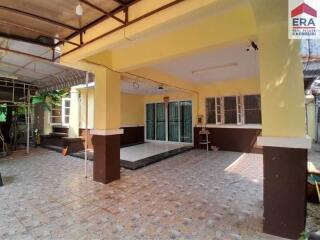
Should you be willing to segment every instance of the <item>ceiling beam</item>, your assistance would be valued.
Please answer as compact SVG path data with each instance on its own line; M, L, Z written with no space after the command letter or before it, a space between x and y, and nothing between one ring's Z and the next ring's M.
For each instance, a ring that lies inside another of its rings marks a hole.
M86 0L78 0L84 4L85 4L89 6L94 9L95 9L100 12L104 14L105 16L110 17L123 24L125 23L125 21L117 17L110 13L95 5L91 3Z
M79 29L75 27L59 22L48 18L37 15L23 11L16 9L5 6L0 5L0 9L7 11L9 11L17 14L22 15L45 22L55 25L65 28L70 29L74 31L79 31Z
M124 1L120 0L112 0L115 2L121 5L125 5L126 3Z
M127 22L128 23L119 26L111 30L92 39L82 44L81 46L77 47L74 48L69 51L62 54L54 59L54 61L75 51L83 47L96 41L113 33L128 26L144 19L148 17L175 5L184 1L186 0L175 0L156 9L152 11L148 12L137 18ZM138 1L133 1L136 2Z
M66 37L65 39L69 40L75 37L80 33L82 33L100 23L104 21L110 17L105 15L101 17L83 27L78 31L80 32L75 32ZM110 12L110 15L114 16L116 14L127 9L131 6L143 0L134 0L124 5L122 5L118 7ZM61 44L61 42L59 42L54 46L57 46ZM123 25L125 25L124 23Z

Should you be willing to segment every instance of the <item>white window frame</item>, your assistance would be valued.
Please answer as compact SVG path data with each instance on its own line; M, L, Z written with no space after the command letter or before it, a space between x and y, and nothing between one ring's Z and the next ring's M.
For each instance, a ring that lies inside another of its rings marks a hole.
M205 99L205 111L206 111L205 115L205 119L204 119L206 124L216 124L216 119L215 119L215 123L208 123L207 121L209 112L208 114L208 100L213 99L215 100L215 107L214 111L215 115L216 118L216 108L217 110L216 105L216 97L208 97L206 98Z
M244 100L243 96L239 95L240 96L236 96L237 112L237 124L240 125L244 124L245 121L244 120L245 115L244 114Z
M233 125L231 124L227 124L225 123L224 100L225 97L236 97L236 101L237 119L237 125L245 125L245 113L244 98L245 96L256 95L261 95L259 94L248 94L246 95L231 95L216 97L209 97L205 98L207 104L207 99L214 98L215 100L215 107L216 121L214 125ZM208 118L208 114L207 107L206 108L206 113L205 120ZM218 99L220 100L220 104L218 104ZM218 122L219 116L221 116L219 121ZM211 125L211 123L205 123Z
M216 120L216 124L218 124L219 125L224 123L224 97L216 97L215 100L216 101L215 108ZM218 121L218 116L220 116L220 121ZM219 108L221 110L218 110L218 106ZM219 105L218 102L218 98L219 100Z
M71 105L71 98L62 98L61 114L62 120L62 126L67 126L68 128L70 121L70 117ZM66 102L69 101L69 107L66 107ZM68 117L69 121L69 122L66 122L65 118ZM66 110L69 109L69 114L66 114Z

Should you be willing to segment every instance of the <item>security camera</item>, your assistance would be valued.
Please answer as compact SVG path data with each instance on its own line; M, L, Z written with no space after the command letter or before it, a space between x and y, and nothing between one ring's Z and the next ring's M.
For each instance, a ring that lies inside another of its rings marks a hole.
M253 41L251 41L249 45L246 49L246 51L258 51L259 49L258 45Z

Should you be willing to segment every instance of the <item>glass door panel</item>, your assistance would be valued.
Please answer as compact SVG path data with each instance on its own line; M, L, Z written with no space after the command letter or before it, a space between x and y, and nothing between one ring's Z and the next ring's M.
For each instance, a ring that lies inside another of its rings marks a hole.
M156 140L165 141L166 139L166 125L165 108L165 104L163 103L157 103L156 106Z
M190 101L184 101L180 102L180 142L184 142L191 143L192 141L192 102Z
M169 102L168 107L168 141L180 142L179 141L179 102Z
M147 104L146 107L146 123L147 127L146 132L146 139L151 140L155 140L155 104Z

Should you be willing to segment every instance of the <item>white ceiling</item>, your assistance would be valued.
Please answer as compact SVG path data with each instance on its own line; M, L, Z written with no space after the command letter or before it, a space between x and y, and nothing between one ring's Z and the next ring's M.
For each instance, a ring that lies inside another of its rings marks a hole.
M175 76L180 79L198 84L203 84L223 80L230 80L248 78L256 76L259 74L258 63L258 51L246 51L249 42L246 43L234 45L227 48L217 50L213 50L195 54L181 57L155 65L151 66L153 68Z

